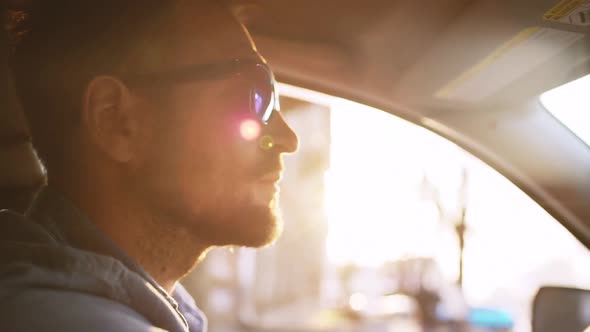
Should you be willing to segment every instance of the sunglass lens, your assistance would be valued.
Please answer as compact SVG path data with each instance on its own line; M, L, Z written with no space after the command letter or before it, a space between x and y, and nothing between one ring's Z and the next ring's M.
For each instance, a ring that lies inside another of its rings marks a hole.
M250 109L260 120L266 123L270 118L275 107L274 84L272 76L268 69L260 65L256 67L256 74L253 76L254 80L250 92Z

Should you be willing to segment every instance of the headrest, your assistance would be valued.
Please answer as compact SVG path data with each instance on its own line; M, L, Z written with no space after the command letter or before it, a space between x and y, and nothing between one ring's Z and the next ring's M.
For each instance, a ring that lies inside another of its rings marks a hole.
M3 27L0 31L0 208L9 207L6 202L1 201L8 198L12 200L14 195L20 195L24 192L35 190L44 182L44 173L40 163L34 152L31 142L25 119L20 108L14 89L8 65L8 47Z

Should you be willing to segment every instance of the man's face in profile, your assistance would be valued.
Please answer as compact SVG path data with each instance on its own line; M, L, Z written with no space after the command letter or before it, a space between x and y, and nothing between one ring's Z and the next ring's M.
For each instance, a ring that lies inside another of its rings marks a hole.
M192 233L201 241L214 245L232 245L261 246L273 241L282 226L276 215L277 186L282 170L281 153L296 151L298 139L277 111L265 125L250 111L251 85L255 83L247 69L236 73L204 79L186 80L157 91L158 97L140 94L138 106L145 109L145 118L142 122L143 139L140 150L141 155L130 175L133 189L153 210L156 221L169 223L171 227L180 228ZM229 63L235 59L253 62L263 61L254 49L246 32L229 13L219 8L208 8L208 15L198 15L205 5L187 1L176 9L169 49L164 52L166 61L158 71L163 72L202 64ZM261 148L261 136L272 137L272 149Z

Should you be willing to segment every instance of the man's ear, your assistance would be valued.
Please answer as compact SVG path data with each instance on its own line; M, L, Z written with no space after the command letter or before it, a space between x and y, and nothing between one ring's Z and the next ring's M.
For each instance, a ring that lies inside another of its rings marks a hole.
M113 160L117 162L128 162L134 157L134 142L138 134L138 125L133 108L135 104L134 97L124 83L116 78L108 76L97 76L89 83L84 94L82 119L83 125L88 133L90 138L95 145Z

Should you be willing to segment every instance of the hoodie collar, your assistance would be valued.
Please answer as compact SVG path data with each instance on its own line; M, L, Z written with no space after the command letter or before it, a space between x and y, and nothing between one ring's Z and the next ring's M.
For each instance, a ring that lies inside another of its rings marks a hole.
M190 326L198 331L204 328L205 323L204 317L181 285L177 285L173 297L169 294L134 260L130 257L120 248L103 232L94 224L68 199L55 189L49 187L45 187L40 190L26 214L29 218L45 227L57 241L73 248L97 254L111 257L119 261L128 269L136 273L149 283L150 287L156 290L159 296L166 300L178 314L186 327ZM185 314L191 320L190 325L185 318Z

